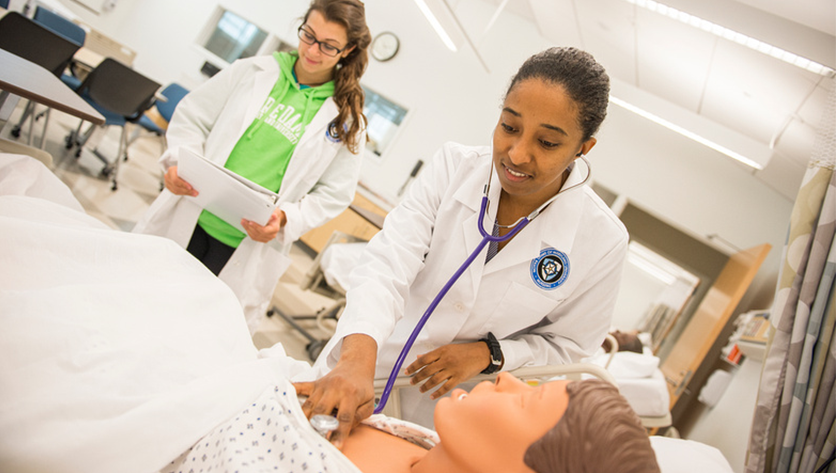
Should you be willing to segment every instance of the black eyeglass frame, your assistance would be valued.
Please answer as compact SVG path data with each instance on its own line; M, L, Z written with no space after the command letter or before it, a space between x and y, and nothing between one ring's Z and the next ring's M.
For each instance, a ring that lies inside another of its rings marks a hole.
M347 46L341 49L322 41L317 40L315 35L304 29L305 25L303 25L298 28L297 33L298 38L306 44L311 45L315 45L319 48L320 52L330 57L335 57L347 49L349 47ZM336 51L332 54L323 49L323 45L328 48L332 48Z

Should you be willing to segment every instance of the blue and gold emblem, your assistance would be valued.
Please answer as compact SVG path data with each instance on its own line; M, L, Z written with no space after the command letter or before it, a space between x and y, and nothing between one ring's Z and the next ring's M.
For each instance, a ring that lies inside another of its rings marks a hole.
M539 256L531 261L530 269L533 282L543 289L549 290L561 286L566 280L570 271L570 266L568 258L566 254L553 248L547 248L542 250Z

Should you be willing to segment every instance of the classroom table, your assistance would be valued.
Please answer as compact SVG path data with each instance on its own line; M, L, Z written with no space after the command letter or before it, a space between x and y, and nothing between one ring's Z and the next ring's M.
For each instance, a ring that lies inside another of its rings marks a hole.
M98 125L104 124L105 118L83 99L51 72L36 64L4 50L0 49L0 105L0 109L10 93L14 94L61 111Z

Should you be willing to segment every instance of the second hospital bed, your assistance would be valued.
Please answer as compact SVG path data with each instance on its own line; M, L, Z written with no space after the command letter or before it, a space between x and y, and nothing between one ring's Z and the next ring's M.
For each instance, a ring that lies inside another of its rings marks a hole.
M620 391L640 417L646 428L658 428L671 426L670 398L663 374L658 368L659 359L649 352L641 353L618 352L616 340L610 335L612 353L599 353L577 364L539 367L525 367L510 372L520 378L540 382L559 377L578 379L589 377L598 377L618 386ZM322 250L316 257L300 284L301 288L329 297L334 302L312 314L294 315L286 314L276 307L272 307L268 315L278 315L310 341L306 348L311 361L315 360L326 343L328 338L318 338L307 322L313 322L318 332L331 335L336 322L345 306L345 294L348 287L348 274L360 257L365 241L335 230ZM398 395L392 395L387 406L385 413L399 417ZM404 377L396 382L394 392L410 386L408 378ZM376 380L376 393L381 395L387 379ZM492 379L496 376L479 375L474 380Z

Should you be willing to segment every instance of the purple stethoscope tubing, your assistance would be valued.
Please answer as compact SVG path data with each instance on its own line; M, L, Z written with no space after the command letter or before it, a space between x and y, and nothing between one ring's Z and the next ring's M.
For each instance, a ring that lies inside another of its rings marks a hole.
M483 220L488 204L487 189L482 198L481 203L478 228L482 237L481 241L438 293L418 322L403 347L390 374L381 396L374 410L375 415L381 413L391 393L398 373L402 366L418 335L441 300L467 268L471 265L476 257L489 242L504 242L511 238L530 222L529 218L525 217L515 224L507 234L502 236L493 236L484 229Z
M502 236L493 236L485 230L483 223L489 201L490 177L485 187L481 202L478 224L479 231L482 236L482 240L438 293L418 322L403 347L389 376L380 398L374 410L374 415L382 412L390 395L399 372L418 335L441 300L467 268L471 265L476 257L489 242L503 242L509 240L532 220L538 216L540 212L564 192L578 187L587 182L591 175L591 167L588 161L583 155L578 155L587 165L588 171L587 175L582 182L560 191L529 215L521 218L513 225L508 233Z

